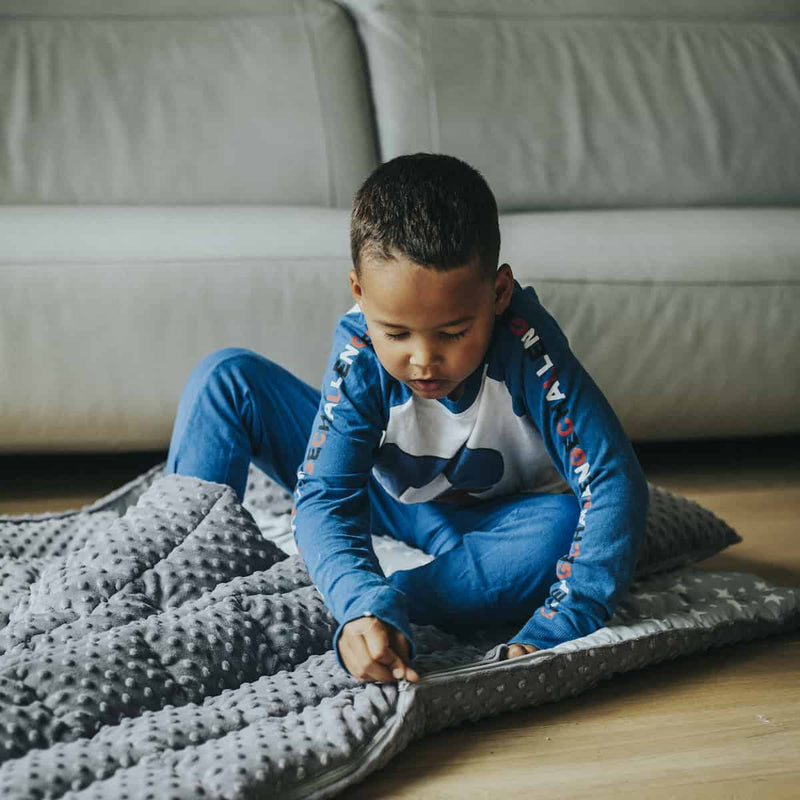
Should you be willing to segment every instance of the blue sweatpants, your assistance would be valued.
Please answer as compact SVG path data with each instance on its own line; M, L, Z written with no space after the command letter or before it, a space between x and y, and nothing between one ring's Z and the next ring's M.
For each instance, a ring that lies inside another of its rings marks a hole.
M409 620L418 624L433 624L443 629L457 631L499 622L525 622L545 599L556 580L556 562L568 553L579 515L578 499L572 494L523 494L494 498L469 507L439 502L403 504L390 497L371 476L368 483L372 533L389 535L436 557L429 564L391 574L388 580L407 595ZM227 348L211 353L196 366L185 385L179 404L168 455L167 471L230 485L243 500L248 468L251 461L289 492L294 490L297 468L303 460L321 393L263 356L244 348Z

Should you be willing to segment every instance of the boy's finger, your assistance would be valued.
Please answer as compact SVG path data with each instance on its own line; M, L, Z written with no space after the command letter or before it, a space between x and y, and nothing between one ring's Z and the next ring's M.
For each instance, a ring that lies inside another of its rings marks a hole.
M398 663L392 663L391 668L394 676L398 679L404 678L412 682L419 680L419 676L410 664L410 647L407 639L404 634L395 630L391 638L391 644L394 649L399 655Z
M391 671L386 666L375 661L370 661L365 670L365 675L370 679L377 682L391 683L395 681Z
M405 635L396 629L392 631L390 638L392 648L403 661L404 663L408 663L409 659L409 645Z
M361 681L393 682L392 672L383 665L375 661L370 654L363 636L356 636L350 643L351 657L347 665L348 669L355 678Z
M397 636L391 635L391 641L387 628L383 625L379 625L364 634L367 644L367 648L374 661L378 664L386 665L394 679L399 680L405 677L407 672L405 659L392 647L398 642Z
M389 664L395 660L396 656L390 645L389 636L386 627L381 624L376 624L362 635L366 642L367 649L372 659L377 662L384 664Z
M404 661L398 657L389 666L395 679L405 679L412 682L416 682L420 677L412 667L406 665Z

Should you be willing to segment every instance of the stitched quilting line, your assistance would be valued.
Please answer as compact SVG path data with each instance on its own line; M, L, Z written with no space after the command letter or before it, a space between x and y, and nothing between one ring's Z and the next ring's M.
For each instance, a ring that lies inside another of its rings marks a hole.
M244 723L233 726L226 732L223 736L227 735L231 733L235 733L244 728L248 727L254 723L250 722L244 722ZM335 693L331 691L331 693L319 699L317 703L309 702L305 703L305 707L314 707L321 704L325 702L325 700L333 697L337 697ZM291 707L290 703L281 714L277 715L270 715L273 721L278 718L285 716L291 713L295 710ZM147 756L150 753L142 753L139 759L132 763L128 758L126 764L119 763L118 767L126 768L134 765L143 758ZM343 675L343 681L346 688L350 688L351 679ZM189 742L183 747L198 746L202 743L198 741L192 741L194 742ZM170 746L170 750L174 752L180 751L185 748ZM149 710L144 712L142 716L149 713L158 713L159 710ZM215 738L219 738L221 737L210 736L205 738L205 742ZM347 717L343 713L343 719L344 723L348 723ZM386 713L385 709L378 708L378 712ZM197 703L188 703L185 705L192 705L197 706ZM110 777L111 773L104 775L104 777ZM389 707L388 711L391 713L393 709ZM299 671L302 679L302 672L304 671ZM342 691L341 686L338 691L340 692ZM375 704L370 703L374 708ZM364 692L364 689L360 690ZM217 697L221 697L218 694ZM339 703L338 699L336 702Z
M208 510L194 526L186 530L184 536L177 540L167 553L152 563L143 562L141 571L137 574L133 575L121 586L117 587L117 581L114 582L114 592L107 597L98 599L94 605L84 606L85 612L80 614L75 612L71 619L65 619L53 627L46 630L27 635L11 646L15 648L21 645L31 650L36 647L35 640L44 635L51 635L57 630L82 618L91 616L101 605L109 605L113 599L128 586L142 580L142 576L164 560L181 545L204 523L217 505L226 495L229 490L223 490ZM8 628L21 623L12 623L12 625L7 625L0 635L4 634ZM124 522L127 517L120 517L115 522ZM77 555L81 552L78 551L72 555ZM29 617L31 612L27 612ZM85 546L81 550L85 550Z
M136 741L141 750L135 754L128 750L118 754L108 750L106 755L104 781L121 770L133 769L148 758L156 758L163 764L165 748L169 755L176 755L192 749L197 749L210 742L222 741L249 729L272 726L278 726L293 714L301 718L304 709L319 709L342 704L342 695L350 691L355 706L355 694L365 695L379 719L383 717L383 723L396 712L400 693L391 683L378 689L385 702L383 708L368 695L375 693L378 684L366 684L354 687L351 680L343 674L340 682L331 682L325 693L313 697L298 710L287 702L280 713L269 713L266 717L254 715L249 721L240 715L234 720L228 708L221 701L218 707L210 708L204 703L187 703L182 708L191 706L215 719L216 724L206 726L206 738L192 740L162 748L159 742L147 737L142 737ZM95 735L77 740L55 743L51 747L67 750L84 748L86 744L111 733L113 728L118 729L117 725L102 727ZM160 736L166 739L174 739L183 733L184 721L167 719L159 728ZM297 676L295 682L309 685L318 676L309 669L301 669L292 673ZM147 710L138 717L124 717L135 724L146 725L148 716L161 713L165 709ZM53 798L59 798L73 789L71 782L65 781L61 791L51 789ZM30 752L19 758L14 766L17 771L26 772L25 761L33 756ZM81 782L82 789L99 781L93 776ZM345 749L331 742L339 751L338 755L346 755ZM220 694L215 696L214 700L230 702ZM342 714L342 728L350 726ZM324 767L330 756L326 754L321 762ZM112 766L108 760L111 756L117 762ZM261 680L267 680L274 676L264 676Z
M170 662L170 664L166 664L164 658L156 651L149 648L145 655L149 654L155 657L162 671L172 677L174 683L180 683L180 676L170 667L174 664L180 664L181 658L173 658ZM51 712L49 715L50 719L56 719L58 718L44 702L47 695L39 693L36 688L29 685L22 681L23 685L35 695L37 700L41 703ZM239 603L243 616L250 620L252 626L258 626L258 620L250 615L247 610ZM147 624L149 620L141 619L133 621L126 626L121 627L140 627ZM218 603L221 606L225 606L237 601L238 598L232 598L228 597ZM274 716L280 717L284 716L294 710L290 702L285 709L279 714ZM139 716L149 713L157 713L164 709L159 709L151 708L144 711ZM137 642L140 646L144 643L151 644L146 634ZM208 694L207 697L221 697L225 689L221 687L216 695ZM352 679L342 673L342 678L346 684L351 683ZM188 701L182 706L187 706L191 705L198 706L199 704L193 701ZM274 677L280 670L276 669L275 672L263 677L270 678ZM62 646L69 647L69 643L58 643ZM310 706L315 704L306 702L305 705ZM263 624L262 630L267 627L267 624ZM125 718L135 718L129 715ZM281 666L277 662L274 666ZM198 742L191 742L188 744L195 744ZM316 654L319 656L324 656L324 654ZM60 744L56 742L53 745ZM306 589L309 587L301 587ZM321 602L317 605L321 606ZM242 728L241 724L238 728ZM178 616L174 613L173 616ZM269 623L269 620L264 621Z
M156 638L148 637L147 631L138 631L134 629L144 627L150 621L146 619L137 619L125 626L130 632L142 634L137 638L129 637L128 646L133 641L139 651L139 656L142 668L144 668L145 661L152 665L148 669L160 672L162 677L166 674L169 687L165 686L166 692L171 692L183 685L179 673L181 663L188 653L184 647L184 652L177 655L172 654L168 657L151 647L154 642L170 633L169 629L159 632ZM28 703L19 702L14 704L28 707L37 701L42 707L38 713L46 711L50 720L56 720L62 718L45 700L59 690L52 685L43 691L26 682L30 673L20 675L28 665L14 664L12 659L12 663L4 665L3 672L15 672L21 685L34 695L34 700ZM227 690L241 688L242 684L236 686L220 686L216 692L209 692L207 688L203 687L203 704L207 698L216 698L223 697L223 693ZM123 718L129 718L133 719L142 716L148 712L156 713L164 709L163 702L164 697L159 697L157 701L162 702L162 708L140 706L141 711L139 715L123 714ZM259 676L258 680L265 678L273 678L282 671L280 662L276 657L271 666L274 670L264 675ZM111 645L107 649L109 653L124 650L121 642L109 642L107 639L106 644ZM70 649L72 642L58 642L53 648L53 653L57 654L59 650ZM100 728L110 723L104 719L105 710L97 706L100 713L95 719L100 723ZM198 706L198 702L191 700L187 697L181 706L193 705ZM231 605L231 598L227 598L218 605L222 607ZM74 709L71 705L64 713L71 714ZM191 640L187 637L183 637L182 643L186 644ZM342 672L342 677L348 682L352 680ZM242 610L244 616L252 621L246 611ZM51 685L56 681L52 674L50 677ZM269 626L265 624L261 627L262 633ZM250 646L245 642L242 653ZM213 608L209 614L209 618L214 617ZM49 654L39 654L44 658ZM129 701L123 701L123 705L127 705ZM60 744L56 740L51 745ZM177 614L170 615L181 619ZM241 636L243 643L246 637ZM145 652L140 649L146 647ZM324 653L319 653L315 655L324 655Z
M257 618L251 616L237 595L232 594L210 600L205 597L195 598L196 608L189 604L164 610L159 614L153 614L135 619L123 624L110 627L100 632L88 631L83 632L82 639L93 639L99 644L101 640L114 634L119 635L129 634L129 639L139 633L148 646L151 642L148 638L146 627L151 624L154 618L162 622L166 629L172 619L185 626L186 612L213 617L217 611L233 603L238 605L242 613L264 631L274 621L266 618L263 623ZM18 674L47 656L48 648L54 652L75 646L80 640L55 640L50 633L42 633L51 640L45 640L35 649L25 647L4 655L0 664L0 675L12 673L26 686L34 692L35 688L24 683L25 678ZM297 604L302 605L300 592L309 593L311 586L303 586L289 592L262 595L265 599L280 597L283 604L291 603L292 595L298 596ZM157 652L152 651L166 671L169 665L164 664ZM324 605L320 599L318 604L324 612ZM158 631L158 638L166 633ZM185 658L188 652L182 654Z
M176 677L175 673L170 669L170 665L165 664L164 659L156 652L152 650L147 650L150 654L156 657L163 672ZM239 598L232 598L225 598L224 603L227 605L233 601L240 605L243 614L251 620L251 626L254 621L257 626L258 621L248 613L246 608L240 603L238 603ZM129 626L140 627L147 624L149 620L139 619L131 622ZM41 702L45 697L36 691L35 687L28 686L25 684L30 691L32 691ZM70 646L65 642L56 644L63 646ZM173 659L170 664L177 663L178 660ZM54 716L51 712L50 718L54 718ZM300 587L303 589L308 589L308 587ZM149 709L150 711L154 711L156 709ZM292 711L290 707L287 711ZM181 676L177 676L179 680ZM147 641L146 636L144 641Z
M625 658L620 661L620 668L611 670L608 674L623 673L640 667L635 658L645 645L649 650L656 649L651 645L656 641L665 640L669 643L677 638L687 652L694 652L696 648L692 646L694 640L702 641L710 633L726 642L727 631L736 627L736 620L721 620L711 626L703 624L698 628L696 619L692 628L654 631L638 634L626 626L620 626L633 633L630 637L617 642L596 645L589 649L585 648L572 652L555 654L547 661L564 660L571 663L576 656L601 655L605 652L613 652L622 647L629 646L633 661ZM240 719L226 732L219 737L208 736L201 742L190 742L181 746L170 745L169 750L170 754L176 754L193 747L198 747L206 742L231 736L249 728L263 726L264 721L256 720L248 722ZM142 752L135 761L124 764L119 763L117 768L103 778L107 778L119 769L128 769L133 767L144 759L160 751L153 748L153 752ZM329 701L329 705L339 705L341 701L337 694L329 694L316 703L308 703L306 707L318 707ZM509 662L500 662L491 666L502 668L505 672L517 664ZM344 706L342 706L342 726L350 728ZM339 693L353 695L352 687L339 688ZM751 620L751 625L755 627L760 624L757 620ZM295 710L287 708L287 713L281 716L288 716ZM299 669L297 673L299 679L305 678ZM772 624L785 624L785 621L772 621ZM178 731L180 723L175 723L173 730ZM352 752L348 757L348 761L355 757ZM305 670L309 677L313 675L309 670ZM582 668L579 673L584 674L586 670ZM362 749L356 748L355 755ZM426 686L415 687L424 690ZM276 718L270 718L269 722L273 722ZM747 636L744 630L742 637Z
M683 636L687 639L691 633L695 635L699 633L703 635L703 631L681 629L664 632L661 632L665 635L674 635ZM712 623L710 620L709 623L704 623L702 627L705 628L709 628L713 625L715 631L720 629L720 622ZM735 620L726 620L722 622L725 624L730 623L729 627L735 623ZM648 634L636 637L639 640L650 638ZM698 621L694 620L695 629ZM571 660L571 656L567 656L567 660ZM174 751L176 748L170 748ZM663 639L663 636L659 637ZM194 742L189 744L195 744Z

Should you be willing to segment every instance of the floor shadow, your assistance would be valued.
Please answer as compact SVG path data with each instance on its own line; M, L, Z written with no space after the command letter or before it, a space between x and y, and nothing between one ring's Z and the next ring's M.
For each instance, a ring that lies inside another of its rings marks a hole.
M92 493L99 497L115 489L166 459L166 452L160 451L131 453L6 455L0 456L0 500L37 500L55 495L62 496L71 494Z
M718 486L722 478L728 486L744 486L769 484L776 486L796 485L800 476L800 434L721 439L687 440L656 442L634 442L633 447L648 479L657 483L662 480L679 481L690 480L699 490L707 485Z

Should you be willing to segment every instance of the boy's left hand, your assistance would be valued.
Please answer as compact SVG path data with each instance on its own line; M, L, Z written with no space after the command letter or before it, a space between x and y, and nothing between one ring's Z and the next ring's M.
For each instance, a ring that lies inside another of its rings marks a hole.
M524 644L518 644L514 644L508 645L507 653L505 658L508 659L536 652L539 648L532 645Z

